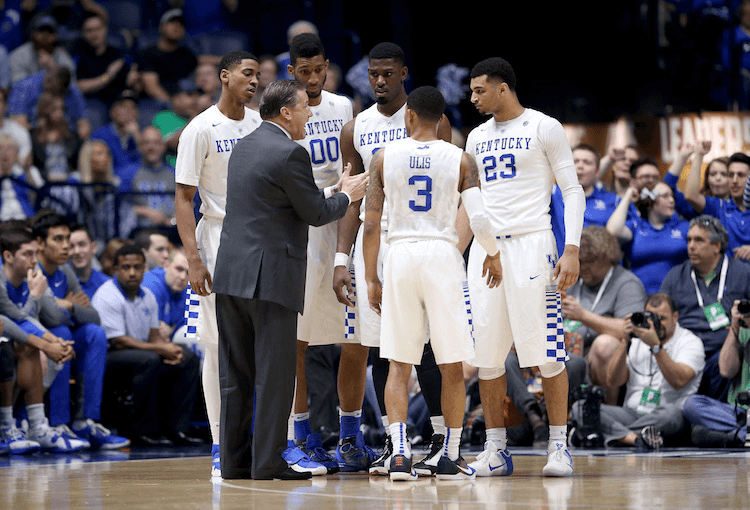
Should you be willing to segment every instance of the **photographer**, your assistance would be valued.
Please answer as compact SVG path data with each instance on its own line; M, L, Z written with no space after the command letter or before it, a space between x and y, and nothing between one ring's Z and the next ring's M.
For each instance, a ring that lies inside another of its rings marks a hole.
M651 449L660 447L664 439L677 436L687 427L682 414L682 406L687 397L696 392L704 366L704 353L702 341L691 332L679 326L678 317L673 300L667 294L654 294L648 300L645 307L646 313L628 314L623 337L607 368L607 386L627 385L624 407L602 405L600 411L601 430L606 445L617 443ZM582 400L573 405L573 419L582 424Z
M750 339L750 300L735 300L731 312L731 325L719 355L719 369L722 376L732 379L726 403L703 395L693 395L687 399L683 411L685 418L693 425L692 434L693 443L697 446L715 447L742 446L746 438L746 416L748 405L747 399L750 388Z

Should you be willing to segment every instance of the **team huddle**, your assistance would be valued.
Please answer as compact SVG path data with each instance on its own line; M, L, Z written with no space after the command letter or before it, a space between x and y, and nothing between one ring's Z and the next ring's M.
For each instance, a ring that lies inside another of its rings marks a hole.
M305 88L311 114L302 137L287 133L308 151L314 182L327 197L340 191L341 175L369 175L366 198L352 201L342 219L309 230L304 308L297 325L297 383L287 428L287 448L281 454L293 479L333 473L365 471L395 480L413 480L420 476L454 479L512 475L513 467L502 410L506 392L505 359L514 346L521 366L540 368L549 419L548 459L543 476L572 476L573 462L567 447L568 388L560 293L578 281L579 247L585 203L566 136L559 121L518 103L514 70L503 58L491 58L478 63L471 71L471 103L489 119L469 133L465 151L450 143L451 131L442 94L434 87L420 87L408 94L403 86L408 73L402 49L393 43L379 43L369 54L368 77L377 103L354 117L350 100L323 90L329 60L317 35L301 34L290 45L289 74ZM220 140L240 140L263 123L257 112L245 107L257 88L259 63L254 55L239 50L225 55L221 64L222 95L218 103L192 120L181 135L176 166L176 206L178 227L188 260L191 287L199 302L196 337L207 346L203 370L205 400L214 444L212 475L236 479L245 468L219 444L227 417L221 403L225 391L219 389L221 350L215 296L211 290L227 200L227 177L231 151L218 150ZM304 363L307 345L342 344L339 373L340 438L333 456L322 447L320 435L311 431ZM459 453L466 397L463 375L464 362L478 368L479 388L486 421L486 442L475 462L467 463ZM416 366L434 430L428 456L414 460L407 436L408 382ZM387 437L381 454L367 446L360 430L369 349L380 349L371 371ZM548 210L555 182L564 200L565 249L559 256ZM196 225L191 207L195 193L200 192L202 219ZM471 241L467 265L461 256Z

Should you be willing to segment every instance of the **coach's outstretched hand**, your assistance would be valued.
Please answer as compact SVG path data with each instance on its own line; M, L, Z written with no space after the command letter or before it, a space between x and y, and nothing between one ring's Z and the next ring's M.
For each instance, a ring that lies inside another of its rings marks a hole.
M482 275L483 277L487 276L487 284L491 289L496 287L502 282L502 266L499 252L493 256L487 255L484 261Z
M350 175L351 169L351 164L347 163L338 186L339 190L348 194L352 202L355 202L363 198L365 194L369 180L369 170L353 176Z

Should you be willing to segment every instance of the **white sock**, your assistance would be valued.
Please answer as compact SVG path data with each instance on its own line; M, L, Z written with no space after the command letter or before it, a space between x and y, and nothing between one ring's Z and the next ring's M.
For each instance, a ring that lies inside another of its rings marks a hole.
M287 436L287 440L295 441L294 421L294 418L295 414L292 412L289 416L288 421Z
M565 448L567 444L567 425L557 426L549 425L549 444L548 449L555 450L559 447L556 445L560 445Z
M47 422L43 403L28 405L26 407L29 420L29 427L30 429L36 426Z
M208 342L201 344L205 346L204 359L202 367L202 386L210 432L213 444L219 444L220 440L220 420L221 398L218 367L218 343L213 343ZM208 320L208 317L204 316L204 320Z
M396 455L402 454L410 458L411 456L410 446L407 439L406 428L407 430L406 424L401 422L397 422L389 425L389 431L393 445L393 454Z
M441 414L441 416L430 416L430 422L433 429L433 433L436 434L446 435L446 428L444 418Z
M389 430L389 420L387 415L382 415L381 418L382 424L384 428L384 429Z
M500 428L491 428L486 430L486 440L491 441L497 446L499 450L507 449L507 432L505 427Z
M462 427L457 428L447 428L446 433L447 431L444 453L449 459L454 460L458 459L462 432Z
M7 407L0 407L0 427L5 428L14 426L15 422L13 416L13 409L12 405Z

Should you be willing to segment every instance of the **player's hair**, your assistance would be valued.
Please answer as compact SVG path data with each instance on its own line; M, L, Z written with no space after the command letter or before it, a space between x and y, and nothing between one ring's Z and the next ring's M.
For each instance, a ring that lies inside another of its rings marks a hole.
M221 75L221 71L225 69L230 71L242 62L242 60L249 59L259 62L259 59L253 54L244 50L235 50L229 52L223 56L219 64L218 69L219 75Z
M393 59L403 65L405 64L405 55L403 49L395 43L389 42L382 42L373 47L368 56L369 60L376 60Z
M305 33L295 36L290 45L290 62L292 66L294 66L298 58L313 58L320 55L326 60L326 55L324 47L321 40L317 35L310 33Z
M431 122L439 122L444 112L445 106L445 101L443 95L437 88L430 86L423 86L417 88L409 94L407 101L407 107L415 112L421 118Z
M283 107L292 108L297 104L298 99L297 92L300 90L305 91L304 86L295 80L277 80L268 85L263 94L260 100L259 107L259 112L262 119L265 120L273 119L279 115Z
M486 75L489 81L494 81L499 80L507 84L511 91L516 91L516 76L512 67L505 59L498 57L492 57L479 62L471 69L470 78L475 78Z
M728 165L732 163L737 162L743 163L749 166L750 168L750 156L747 155L741 152L739 152L732 154L729 158Z
M14 256L23 244L27 244L35 241L35 238L29 230L21 228L10 228L1 230L0 231L0 254L4 254L7 250ZM3 262L5 261L3 255Z
M606 260L613 265L618 264L621 260L623 255L617 240L605 227L599 226L588 226L582 230L580 242L580 246L579 259L587 262L602 259Z
M139 255L143 259L144 264L146 260L145 254L139 246L135 244L128 243L120 247L115 253L113 259L113 264L115 267L119 265L121 257L124 257L130 255Z
M639 159L632 163L629 170L630 175L634 178L639 168L646 165L650 165L655 166L658 170L658 164L653 158L647 157Z
M585 150L592 153L594 155L597 168L599 167L600 161L600 156L598 151L592 146L588 144L583 143L579 143L579 144L572 148L572 152L579 150Z
M696 226L707 232L709 235L709 240L710 244L719 244L721 253L724 253L728 248L728 234L726 229L717 218L704 214L690 220L689 228Z
M672 297L665 293L656 293L649 296L649 297L645 305L657 308L666 302L673 314L676 310L676 305Z
M45 242L51 228L64 226L70 228L70 222L67 217L55 212L51 212L40 216L32 223L32 233L34 237L38 239L40 238Z

